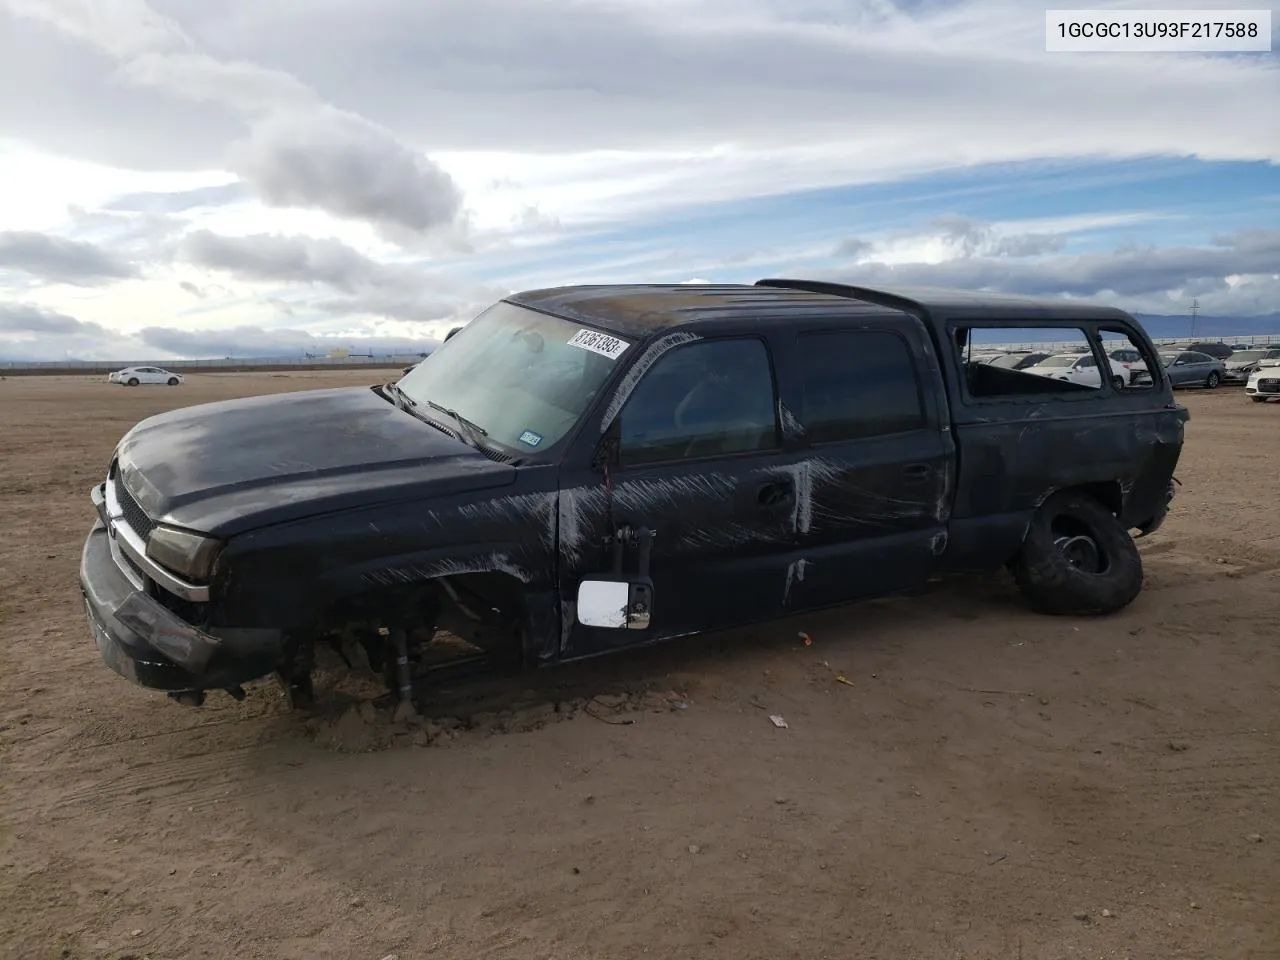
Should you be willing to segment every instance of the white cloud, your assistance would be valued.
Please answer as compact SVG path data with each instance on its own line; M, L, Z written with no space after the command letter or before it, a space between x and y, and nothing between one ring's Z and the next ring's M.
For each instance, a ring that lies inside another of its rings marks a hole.
M840 228L816 205L808 229L759 221L713 239L692 240L701 207L852 185L875 185L980 165L1159 156L1280 162L1280 126L1265 122L1280 101L1280 72L1269 57L1051 55L1044 52L1044 11L1013 0L469 0L464 4L404 0L223 0L0 0L0 88L25 93L0 99L0 234L26 237L10 254L0 295L120 331L199 324L413 332L460 315L515 286L605 279L698 278L839 263L890 278L930 274L983 285L1027 285L1173 305L1192 290L1237 310L1263 310L1268 282L1241 232L1219 251L1196 243L1221 228L1177 194L1117 212L1115 196L1072 215L1021 195L1015 167L1005 190L1019 216L980 222L949 207L964 187L897 215L886 205L871 225L856 217ZM1105 253L1084 249L1148 238L1157 216L1177 220L1178 234L1159 249ZM1137 271L1133 280L1106 272L1108 259ZM1215 0L1164 0L1163 7L1203 7ZM1252 222L1266 228L1274 219L1260 203ZM89 291L69 284L118 281Z

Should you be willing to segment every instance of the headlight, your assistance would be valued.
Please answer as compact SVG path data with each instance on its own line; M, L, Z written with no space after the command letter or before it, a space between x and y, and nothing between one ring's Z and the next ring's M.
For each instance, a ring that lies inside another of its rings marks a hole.
M206 582L210 579L214 564L222 546L222 542L192 532L171 527L159 526L152 531L147 540L146 550L147 556L162 566L195 582Z

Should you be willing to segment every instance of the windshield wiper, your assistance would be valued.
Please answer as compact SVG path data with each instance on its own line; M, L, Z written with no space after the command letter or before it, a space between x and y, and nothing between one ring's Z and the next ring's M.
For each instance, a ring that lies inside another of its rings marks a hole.
M482 449L486 446L480 442L479 437L487 437L488 433L484 428L463 417L454 410L426 399L427 405L436 410L445 414L454 420L459 426L469 442L478 449Z
M400 388L396 382L389 382L383 386L396 397L402 407L406 406L415 407L418 405L416 401Z

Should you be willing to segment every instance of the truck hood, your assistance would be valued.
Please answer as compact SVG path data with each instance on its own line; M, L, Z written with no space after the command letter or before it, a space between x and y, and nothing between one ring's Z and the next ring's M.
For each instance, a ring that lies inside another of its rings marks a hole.
M223 537L261 526L337 510L402 499L443 496L504 486L515 480L516 468L489 459L479 451L419 420L365 386L281 394L212 403L175 410L143 420L125 435L117 450L117 472L127 491L153 519Z

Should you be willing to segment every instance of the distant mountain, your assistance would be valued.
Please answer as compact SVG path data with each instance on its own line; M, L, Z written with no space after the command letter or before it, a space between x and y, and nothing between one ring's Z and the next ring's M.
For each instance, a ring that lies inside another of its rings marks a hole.
M1260 336L1280 336L1280 312L1265 315L1249 317L1199 316L1195 318L1193 335L1192 319L1189 315L1179 316L1134 314L1153 339L1187 338L1194 337L1201 340L1214 340L1225 338Z

